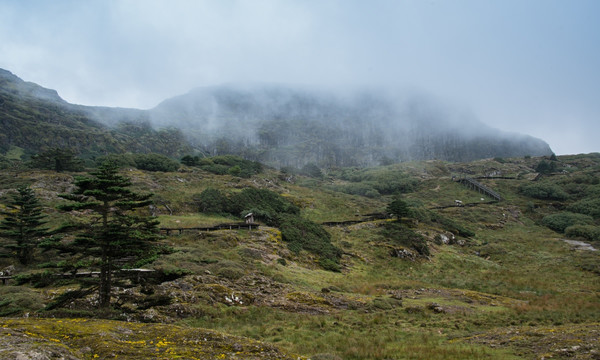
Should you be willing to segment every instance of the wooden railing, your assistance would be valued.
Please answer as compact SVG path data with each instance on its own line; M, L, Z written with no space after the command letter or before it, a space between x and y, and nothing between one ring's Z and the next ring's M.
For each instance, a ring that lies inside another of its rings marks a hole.
M498 193L470 177L460 177L455 180L473 190L479 191L481 193L493 198L497 201L501 201L502 197Z
M251 230L255 230L259 228L259 224L253 223L234 223L230 224L222 224L210 227L211 226L201 227L197 227L175 228L160 228L160 231L168 235L172 232L177 232L180 236L183 232L194 231L206 231L229 230L238 230L242 229Z

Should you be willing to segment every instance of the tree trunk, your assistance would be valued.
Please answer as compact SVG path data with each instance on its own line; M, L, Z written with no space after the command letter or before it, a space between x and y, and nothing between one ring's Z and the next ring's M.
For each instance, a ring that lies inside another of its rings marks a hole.
M100 304L99 304L101 308L107 308L110 306L111 294L111 262L109 261L107 256L103 256L101 268L100 281L99 294L100 300Z

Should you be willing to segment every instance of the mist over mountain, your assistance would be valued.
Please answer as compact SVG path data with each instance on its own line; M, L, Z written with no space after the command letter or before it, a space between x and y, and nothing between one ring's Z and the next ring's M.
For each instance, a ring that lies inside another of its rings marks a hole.
M154 129L149 125L147 112L142 110L84 106L70 104L59 97L57 92L23 80L8 71L0 69L0 154L4 154L12 148L17 147L22 149L25 156L34 154L52 147L69 148L75 150L78 155L84 158L91 158L112 153L139 152L143 153L154 152L161 153L169 156L178 157L191 151L187 141L178 129Z
M23 80L5 70L0 70L0 151L5 152L13 146L19 147L32 154L49 147L66 147L74 149L83 157L93 157L110 153L139 152L154 152L176 157L194 153L208 155L234 154L276 166L301 166L312 163L325 167L346 166L365 166L410 160L437 159L453 161L466 161L480 158L548 155L553 152L544 141L526 135L505 133L489 127L471 115L463 113L428 96L396 93L377 90L349 91L330 91L279 85L228 85L198 88L186 94L167 99L151 110L83 106L70 104L60 98L57 92Z
M174 126L183 130L195 147L209 154L233 153L281 166L300 166L311 162L323 166L364 166L387 162L432 159L466 161L480 158L547 155L553 152L544 141L525 135L502 132L492 128L474 118L425 95L403 94L377 90L336 92L278 85L225 85L223 86L198 88L186 94L166 100L150 111L150 120L155 127Z

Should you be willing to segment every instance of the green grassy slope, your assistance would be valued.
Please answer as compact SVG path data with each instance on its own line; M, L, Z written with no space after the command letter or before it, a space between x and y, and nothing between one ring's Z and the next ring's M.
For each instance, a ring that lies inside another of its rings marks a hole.
M241 345L257 340L287 352L317 359L515 359L520 358L595 359L600 352L598 337L600 330L600 256L597 251L581 250L562 240L568 236L545 227L545 217L575 210L582 200L593 199L600 176L600 156L594 155L559 157L557 172L535 180L539 158L484 160L471 163L417 162L363 170L330 171L324 179L288 178L271 169L247 179L226 175L218 176L192 167L176 173L154 173L124 169L139 190L155 192L160 223L166 227L192 227L240 220L232 217L198 213L195 196L210 186L232 194L250 186L275 191L301 208L302 215L316 222L358 220L369 214L384 212L392 197L386 194L353 195L345 193L348 183L377 187L395 178L414 179L401 197L413 206L413 219L402 219L407 226L427 239L430 256L420 256L394 239L385 239L379 232L390 220L370 220L357 223L326 227L334 245L342 250L341 272L324 271L318 264L316 256L307 252L291 253L277 228L264 226L257 230L190 231L163 239L175 251L148 265L172 273L181 272L187 275L147 290L140 287L115 291L121 300L111 317L134 324L88 319L101 336L85 342L66 338L76 335L50 321L39 322L31 317L94 317L94 296L79 300L59 311L35 312L59 293L78 285L65 283L60 287L0 286L0 312L16 318L28 312L30 320L0 320L0 344L10 344L8 337L30 333L54 339L78 358L89 359L96 353L105 358L132 358L155 350L150 346L127 345L126 341L141 341L123 335L143 325L146 332L161 332L176 349L172 353L160 350L161 358L193 359L193 354L182 348L194 337L179 334L211 330L252 340L237 340ZM1 203L5 203L10 189L22 181L31 184L45 205L53 224L80 214L61 214L53 210L59 201L55 194L68 190L71 175L48 172L1 173L0 177ZM479 181L499 192L506 200L495 203L451 180L453 175L492 176ZM569 196L560 200L527 196L524 187L546 183L561 187ZM229 349L205 358L246 358ZM100 353L108 337L123 350ZM404 249L413 255L400 258L390 254ZM590 230L600 225L598 217L591 216ZM0 259L0 269L13 264L9 259ZM593 238L577 238L600 248ZM454 207L454 200L462 200L465 206ZM16 266L15 272L36 271ZM467 237L459 235L460 230L475 234ZM177 324L179 328L160 324Z

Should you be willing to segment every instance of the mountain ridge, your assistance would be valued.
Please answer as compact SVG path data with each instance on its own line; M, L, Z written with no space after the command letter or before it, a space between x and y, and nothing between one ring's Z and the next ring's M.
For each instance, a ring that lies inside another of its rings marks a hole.
M284 85L224 85L196 88L185 94L166 99L150 110L77 105L71 104L60 98L57 92L23 80L6 70L0 70L0 122L5 132L0 137L0 150L5 153L12 146L22 147L30 154L52 147L72 147L86 158L112 153L137 152L155 152L176 158L191 153L210 155L233 154L278 167L286 166L301 167L311 162L322 167L369 166L381 163L433 159L456 161L467 161L481 158L550 155L553 150L542 140L525 135L500 132L469 115L465 115L426 96L400 96L376 90L362 91L331 91Z
M436 159L455 161L467 161L481 158L549 155L553 152L546 143L530 136L503 132L488 126L471 115L467 115L428 96L418 94L400 95L380 90L336 92L267 84L246 86L232 85L197 88L185 94L165 100L150 111L150 121L157 126L173 125L182 129L198 147L203 145L207 152L219 154L217 143L226 134L244 143L254 145L263 156L261 160L279 165L301 166L310 161L325 166L369 166L386 159L401 161ZM307 153L304 144L308 143L313 151Z

